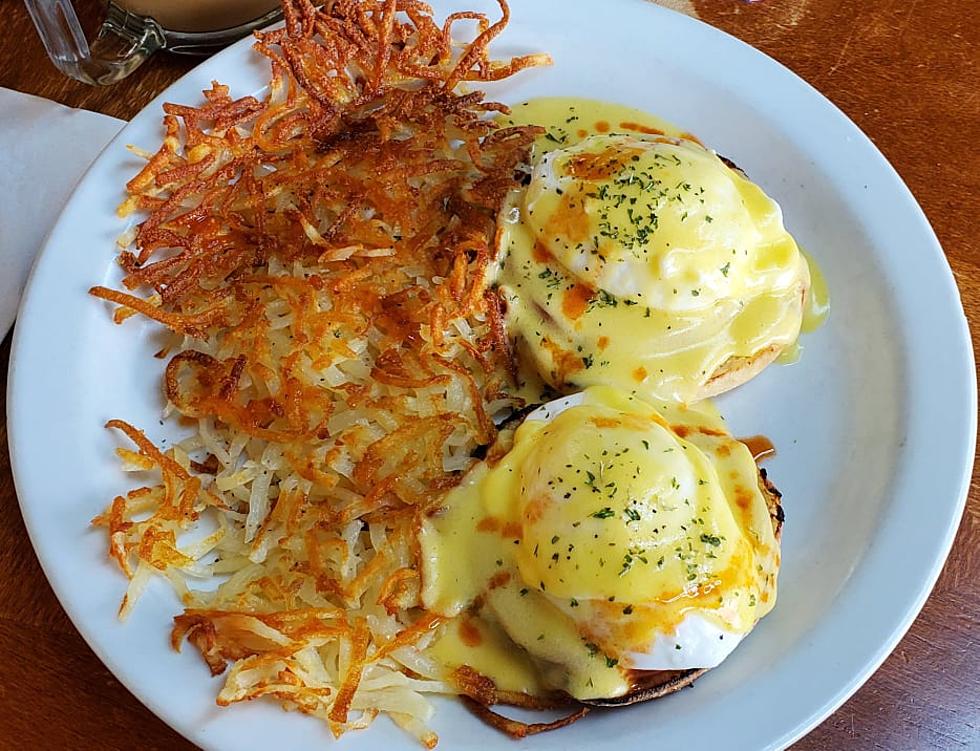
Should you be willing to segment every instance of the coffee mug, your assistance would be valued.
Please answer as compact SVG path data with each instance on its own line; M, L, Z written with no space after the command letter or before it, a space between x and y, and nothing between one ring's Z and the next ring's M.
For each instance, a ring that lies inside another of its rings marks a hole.
M278 0L111 0L106 7L106 15L95 40L89 44L70 0L25 0L28 10L51 60L58 69L74 79L91 84L110 84L127 76L152 54L159 50L189 54L208 54L256 29L273 22L281 15Z

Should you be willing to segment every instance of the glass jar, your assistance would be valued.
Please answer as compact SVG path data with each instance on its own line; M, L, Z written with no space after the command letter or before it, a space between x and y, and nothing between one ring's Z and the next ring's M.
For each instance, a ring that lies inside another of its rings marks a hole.
M96 38L90 43L86 37L70 0L25 0L29 12L50 58L56 67L71 78L91 84L106 85L126 77L157 50L186 54L208 54L278 19L282 15L278 0L111 0L105 7L105 15Z

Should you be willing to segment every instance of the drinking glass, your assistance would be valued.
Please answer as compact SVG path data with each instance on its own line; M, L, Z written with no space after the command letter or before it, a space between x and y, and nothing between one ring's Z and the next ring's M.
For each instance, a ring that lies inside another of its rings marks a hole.
M88 42L71 0L25 0L28 10L51 60L57 68L70 77L89 84L106 85L126 77L157 50L188 54L209 54L256 29L273 22L281 15L278 0L112 0L105 5L104 19L94 40Z

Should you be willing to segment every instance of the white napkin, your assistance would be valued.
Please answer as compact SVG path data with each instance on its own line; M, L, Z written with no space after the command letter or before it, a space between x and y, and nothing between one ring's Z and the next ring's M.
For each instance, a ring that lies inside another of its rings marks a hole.
M0 338L4 337L14 320L22 291L34 258L74 187L88 166L125 123L120 120L96 113L67 107L51 101L0 87Z

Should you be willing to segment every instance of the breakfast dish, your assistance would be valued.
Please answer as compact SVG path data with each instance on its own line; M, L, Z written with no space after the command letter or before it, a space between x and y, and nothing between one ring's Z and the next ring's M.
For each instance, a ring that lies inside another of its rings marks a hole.
M810 294L810 266L783 225L778 204L691 135L640 112L588 100L530 100L514 110L458 88L464 80L491 81L551 62L542 52L495 62L485 47L507 24L477 15L477 37L460 47L451 35L454 18L438 23L424 6L357 1L324 7L285 3L285 28L257 34L256 49L272 61L273 79L265 98L236 98L215 82L199 107L165 103L165 142L130 181L119 214L138 221L120 240L124 290L95 285L90 294L114 304L117 324L139 314L165 327L163 386L168 410L195 431L166 451L128 421L109 420L134 446L116 449L126 469L160 477L117 497L93 522L107 531L110 556L130 580L119 614L125 620L153 575L168 579L185 607L174 619L172 644L197 647L213 675L225 675L221 706L268 695L325 721L336 735L368 725L382 711L428 746L436 744L425 694L459 693L495 726L517 737L565 725L595 704L612 705L665 696L721 662L775 603L782 507L748 447L732 437L705 398L747 380L798 340ZM491 711L493 704L572 708L562 720L527 725ZM572 394L534 409L550 391Z
M748 447L729 435L722 421L707 405L691 408L668 403L654 405L605 387L594 387L534 409L517 428L503 428L487 462L475 467L422 524L422 603L431 611L455 619L431 651L449 667L473 670L492 679L496 690L538 696L556 691L587 703L617 703L645 697L652 683L660 685L662 671L694 671L717 666L775 603L779 556L778 537L783 516L778 493L759 470Z
M806 313L812 329L827 303L810 293L811 268L784 226L779 206L734 165L704 146L694 135L639 110L597 101L563 98L540 99L515 107L504 123L533 123L547 128L536 144L526 189L514 192L500 219L500 250L505 258L501 286L511 310L510 324L521 351L548 384L561 389L603 384L655 398L691 402L720 394L750 379L797 341Z
M484 17L439 4L288 6L286 27L211 59L135 119L81 183L34 271L14 342L9 418L11 455L23 512L45 570L66 610L108 666L157 713L204 749L320 748L331 732L353 749L422 744L474 750L586 719L533 740L534 746L781 748L839 704L887 653L910 621L939 569L961 506L968 471L972 377L965 353L948 370L925 365L959 351L962 318L936 290L953 289L928 227L895 176L851 124L777 65L701 25L636 3L616 8L616 26L576 2L524 6L501 38L508 10L474 0ZM513 265L521 236L535 232L537 205L562 216L561 196L577 191L619 244L596 242L597 266L573 243L530 249L532 268ZM704 328L704 320L729 312L688 363L648 322ZM671 264L684 304L641 261L670 257L665 243L687 243L692 264ZM533 305L570 285L586 310L578 317L546 319ZM582 368L552 374L552 362L535 350L533 315L547 325L559 359L579 358ZM639 247L638 227L614 205L647 206L665 246ZM796 337L821 321L822 278L801 245L829 272L836 313L805 342L801 358ZM633 150L616 174L588 178L568 163ZM663 70L649 80L627 73L610 76L608 62L590 57L589 34L610 39L619 71ZM767 454L765 441L737 438L764 433L779 453L766 461L786 504L755 460ZM670 195L633 194L633 183L673 178ZM768 104L793 99L806 122L783 122ZM687 216L660 200L705 190ZM964 451L932 451L920 438L940 431ZM915 317L898 301L930 300L930 320ZM740 321L731 299L769 300ZM729 237L744 261L724 261L715 242ZM753 212L738 213L732 195L753 198ZM631 711L600 709L657 698ZM892 249L919 245L893 264Z

